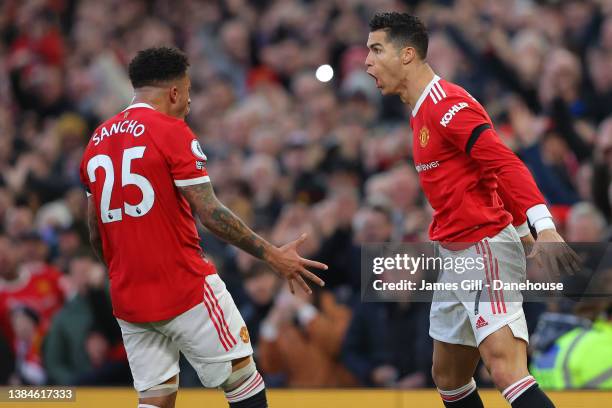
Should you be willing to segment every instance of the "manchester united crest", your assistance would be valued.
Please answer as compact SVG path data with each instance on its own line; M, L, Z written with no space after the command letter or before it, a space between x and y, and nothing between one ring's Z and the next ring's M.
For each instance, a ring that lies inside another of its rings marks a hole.
M245 326L243 326L240 331L240 337L244 343L249 343L250 339L250 338L247 327Z
M420 145L422 148L426 147L427 144L429 140L430 135L429 134L429 130L426 128L428 127L422 127L419 133L419 139Z

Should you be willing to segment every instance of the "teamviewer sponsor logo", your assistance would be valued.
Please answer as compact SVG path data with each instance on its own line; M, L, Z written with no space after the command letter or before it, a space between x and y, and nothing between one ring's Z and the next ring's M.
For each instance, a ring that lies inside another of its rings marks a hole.
M415 166L418 173L422 172L423 171L431 170L431 169L439 167L439 161L435 161L431 162L423 164L419 164Z
M446 127L450 122L457 112L458 112L462 109L468 106L468 102L460 102L460 103L453 105L445 114L441 120L440 123L442 126Z

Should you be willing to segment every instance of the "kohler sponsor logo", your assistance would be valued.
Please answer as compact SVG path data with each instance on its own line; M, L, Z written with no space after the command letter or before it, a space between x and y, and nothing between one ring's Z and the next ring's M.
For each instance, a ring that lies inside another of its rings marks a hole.
M441 120L440 123L442 126L446 127L450 122L457 112L458 112L462 109L468 106L468 102L460 102L460 103L453 105L445 114Z

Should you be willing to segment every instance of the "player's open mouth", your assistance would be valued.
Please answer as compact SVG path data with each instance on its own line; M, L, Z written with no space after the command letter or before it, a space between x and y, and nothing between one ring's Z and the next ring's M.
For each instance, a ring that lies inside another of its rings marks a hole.
M377 77L371 73L369 72L366 73L371 76L375 81L377 88L381 89L381 85Z

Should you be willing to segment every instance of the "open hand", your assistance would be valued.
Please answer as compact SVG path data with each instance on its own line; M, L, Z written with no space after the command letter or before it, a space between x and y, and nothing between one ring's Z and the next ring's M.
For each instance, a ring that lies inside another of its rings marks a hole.
M272 252L267 261L280 275L287 279L291 293L295 294L294 281L307 293L311 295L312 291L304 279L304 277L320 286L324 286L324 281L308 270L307 267L311 267L323 270L327 270L328 266L322 263L304 258L298 254L297 249L307 238L307 234L302 234L299 238L279 248Z
M540 231L531 252L527 258L535 260L540 268L545 268L554 276L561 276L560 266L565 273L572 275L579 272L581 260L578 256L567 244L559 234L553 229L548 229Z

